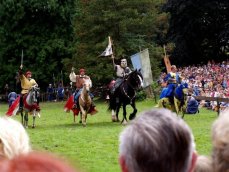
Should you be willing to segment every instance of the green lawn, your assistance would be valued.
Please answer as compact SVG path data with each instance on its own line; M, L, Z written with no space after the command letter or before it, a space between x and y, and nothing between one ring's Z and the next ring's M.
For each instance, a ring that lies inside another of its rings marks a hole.
M55 102L51 103L41 103L41 118L36 120L36 129L31 129L32 117L29 118L29 127L27 130L31 139L33 149L48 151L59 155L66 158L74 165L87 172L115 172L120 171L118 163L118 138L120 131L125 127L117 123L112 123L110 112L107 111L107 104L104 102L96 102L97 108L100 112L93 116L88 116L86 127L82 127L82 125L78 123L79 119L77 117L77 123L73 123L73 117L72 113L64 113L63 108L65 102ZM205 109L201 109L199 114L195 115L185 115L185 121L189 124L193 131L196 143L198 153L201 154L209 155L211 150L210 135L211 124L217 117L217 113ZM140 112L152 108L155 104L153 100L149 99L141 102L137 102L138 112ZM0 114L4 115L7 110L7 104L0 104ZM20 116L16 116L14 118L21 121ZM130 114L131 109L129 106L127 110Z

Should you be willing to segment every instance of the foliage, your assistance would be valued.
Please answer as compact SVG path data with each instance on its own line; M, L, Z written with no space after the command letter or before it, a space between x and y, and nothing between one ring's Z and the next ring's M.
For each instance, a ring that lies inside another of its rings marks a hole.
M56 1L50 0L46 1L30 0L31 1L26 0L16 1L2 0L0 4L0 56L1 68L0 85L4 85L6 81L10 82L11 88L15 81L14 78L16 73L20 65L22 50L24 54L24 60L23 65L26 71L28 69L33 72L33 77L37 79L40 86L46 87L52 81L53 75L60 74L62 67L61 59L72 56L72 48L74 44L73 37L73 29L72 22L75 12L74 10L75 4L74 0L62 1Z
M51 152L64 157L70 161L74 166L78 166L83 170L90 172L116 172L121 170L118 164L118 138L119 134L123 129L124 127L118 123L111 123L111 116L110 112L106 111L108 105L104 102L96 103L99 113L93 116L88 116L86 127L82 127L82 125L77 122L75 125L73 122L73 113L67 114L63 111L64 103L66 102L55 102L51 103L41 103L41 118L36 119L36 129L31 129L32 117L29 115L29 126L28 131L33 149L38 150ZM210 131L212 123L217 117L216 112L204 109L200 109L200 113L195 115L186 115L184 119L189 125L191 127L194 134L197 150L199 154L210 155L212 150L211 146ZM153 99L148 99L137 103L138 115L143 111L150 109L155 105ZM8 107L6 104L1 104L0 114L4 114ZM127 106L128 115L131 111L131 107ZM15 116L14 119L21 120L19 116Z
M163 0L156 0L128 1L126 0L122 1L118 0L112 1L103 0L89 1L84 1L82 0L77 2L77 14L75 20L76 52L73 59L64 59L65 67L68 68L73 65L78 69L82 67L85 67L96 85L108 83L113 78L113 73L112 61L110 57L101 57L99 56L105 49L108 43L108 36L111 36L113 43L113 50L116 58L115 61L117 64L120 57L126 57L130 65L130 60L129 56L134 54L148 47L150 52L150 57L153 75L158 75L159 64L161 61L162 50L160 45L165 36L168 25L167 24L167 14L161 12L161 7L163 3Z
M172 62L182 65L197 64L203 62L205 63L209 60L221 61L228 58L229 42L229 17L228 13L229 9L229 0L204 0L200 1L192 0L168 0L165 6L165 11L170 13L169 28L167 42L175 42L175 49L171 56Z

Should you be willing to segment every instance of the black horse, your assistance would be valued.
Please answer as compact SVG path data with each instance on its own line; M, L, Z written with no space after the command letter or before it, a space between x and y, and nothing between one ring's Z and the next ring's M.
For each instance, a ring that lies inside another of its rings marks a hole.
M140 89L142 87L143 83L143 77L141 73L140 74L140 69L132 72L127 76L121 84L115 91L112 95L112 93L110 93L109 110L111 110L116 113L115 114L116 118L113 121L119 122L118 114L121 106L123 106L123 120L120 122L123 123L124 121L124 124L127 123L126 112L126 107L129 103L132 106L133 110L129 117L129 120L131 120L135 118L137 111L135 102L136 96L136 90Z

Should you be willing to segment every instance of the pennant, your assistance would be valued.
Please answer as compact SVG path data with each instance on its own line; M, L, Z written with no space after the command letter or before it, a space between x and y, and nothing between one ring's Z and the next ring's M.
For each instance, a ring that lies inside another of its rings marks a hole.
M113 54L112 47L111 39L110 36L108 38L109 40L107 48L105 50L100 56L109 56Z

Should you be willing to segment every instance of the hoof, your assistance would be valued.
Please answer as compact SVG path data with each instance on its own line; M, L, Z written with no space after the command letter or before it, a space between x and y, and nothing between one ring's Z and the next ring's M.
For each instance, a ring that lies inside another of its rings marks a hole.
M112 114L112 122L116 122L117 120L116 116L113 116Z
M81 125L82 121L82 120L80 120L79 122Z
M33 125L32 128L35 128L35 125Z
M81 124L84 126L82 127L86 127L86 123Z

